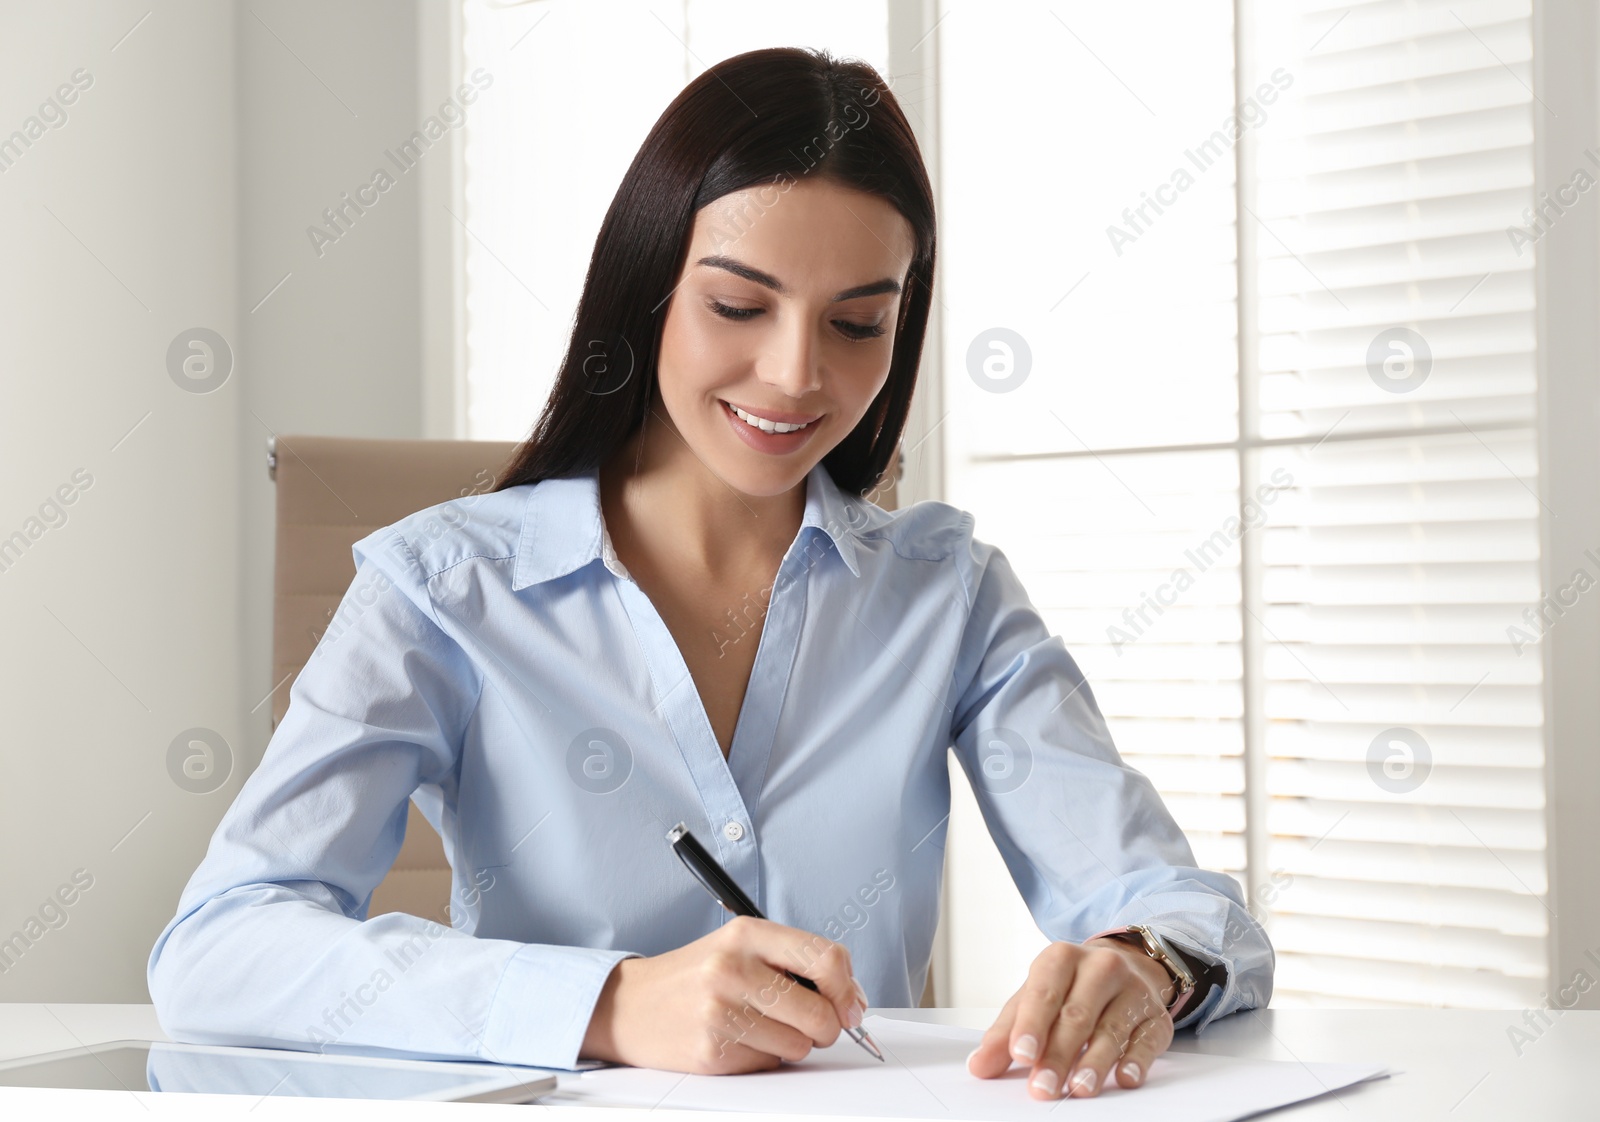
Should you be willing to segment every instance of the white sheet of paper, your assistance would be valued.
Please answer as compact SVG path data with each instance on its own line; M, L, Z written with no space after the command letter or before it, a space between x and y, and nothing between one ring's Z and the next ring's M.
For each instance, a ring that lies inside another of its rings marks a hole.
M1065 1103L1073 1120L1094 1119L1229 1122L1251 1114L1326 1094L1384 1074L1384 1065L1369 1065L1252 1060L1168 1052L1156 1060L1143 1087L1126 1091L1113 1080L1096 1098L1047 1101L1032 1100L1026 1086L1027 1069L1018 1064L998 1079L980 1080L966 1072L966 1058L982 1037L980 1030L899 1020L872 1015L862 1025L886 1054L882 1064L844 1035L828 1049L816 1049L800 1063L749 1075L701 1076L622 1066L561 1077L561 1090L540 1102L805 1114L975 1119L999 1122L1045 1118Z

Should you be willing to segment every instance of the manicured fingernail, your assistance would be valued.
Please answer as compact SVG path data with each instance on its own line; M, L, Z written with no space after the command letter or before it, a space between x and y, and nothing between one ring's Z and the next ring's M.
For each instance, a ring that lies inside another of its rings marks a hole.
M852 979L852 984L859 998L859 1001L864 1009L868 1004L868 1000L864 989L857 979Z
M849 1008L847 1012L847 1016L850 1028L858 1028L862 1023L865 1011L865 1007L859 1003L853 1003Z
M976 1048L970 1053L966 1059L966 1063L969 1070L971 1070L970 1066L972 1060L978 1053L981 1049L981 1045L980 1048Z
M1080 1070L1072 1076L1069 1082L1071 1093L1077 1095L1089 1095L1093 1093L1097 1084L1097 1077L1095 1071L1086 1068Z
M1040 1069L1029 1085L1053 1097L1057 1094L1058 1083L1058 1075L1050 1069Z
M1038 1055L1038 1040L1031 1034L1025 1034L1017 1038L1012 1047L1012 1054L1017 1059L1030 1062L1036 1059Z
M1141 1070L1138 1064L1133 1062L1127 1062L1122 1065L1122 1071L1129 1080L1136 1083L1141 1079Z

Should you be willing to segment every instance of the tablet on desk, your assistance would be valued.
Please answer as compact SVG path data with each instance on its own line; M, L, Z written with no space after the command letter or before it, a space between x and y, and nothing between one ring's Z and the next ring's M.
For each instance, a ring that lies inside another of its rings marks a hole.
M236 1094L266 1096L511 1103L528 1103L557 1089L557 1077L544 1070L479 1063L395 1059L260 1048L183 1044L132 1039L115 1041L0 1062L0 1086Z

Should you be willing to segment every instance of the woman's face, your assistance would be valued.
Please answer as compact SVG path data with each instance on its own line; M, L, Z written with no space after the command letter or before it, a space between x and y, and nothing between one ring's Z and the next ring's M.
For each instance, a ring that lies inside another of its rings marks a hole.
M727 485L752 496L774 496L790 490L854 428L887 379L914 236L910 224L887 200L819 178L751 188L713 201L696 214L686 263L668 308L660 349L658 391L670 419L694 456Z

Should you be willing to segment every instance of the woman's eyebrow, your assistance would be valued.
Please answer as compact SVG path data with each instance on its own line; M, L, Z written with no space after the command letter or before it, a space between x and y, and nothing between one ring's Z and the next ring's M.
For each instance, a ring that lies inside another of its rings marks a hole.
M714 255L700 258L695 264L721 269L782 294L788 294L788 290L776 277L724 255ZM901 285L893 278L884 278L877 281L847 289L835 295L831 302L839 302L860 297L890 293L900 293Z

